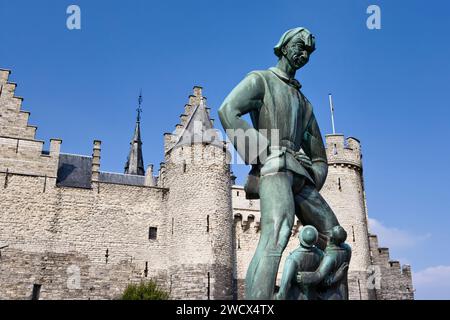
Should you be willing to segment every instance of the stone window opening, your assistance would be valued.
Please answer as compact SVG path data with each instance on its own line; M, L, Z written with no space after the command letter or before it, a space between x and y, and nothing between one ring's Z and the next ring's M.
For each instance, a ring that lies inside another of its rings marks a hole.
M207 215L207 233L211 232L210 231L210 217L211 216Z
M210 272L208 272L207 275L207 300L210 300Z
M341 179L339 177L338 179L338 187L339 191L342 191Z
M360 300L362 300L362 296L361 287L360 279L357 280L358 286L358 288Z
M355 235L354 226L352 226L352 239L354 243L355 241Z
M34 284L33 287L32 295L31 300L39 300L40 296L41 289L42 285L40 284Z
M157 228L155 227L149 227L149 240L156 240L157 238Z
M241 249L240 241L240 237L238 235L237 242L237 248L240 249Z
M173 236L174 232L174 219L172 216L171 230L171 233Z
M43 193L47 192L46 191L47 179L47 175L45 175L43 189Z
M337 148L337 145L335 144L334 143L333 154L336 155L338 154Z
M237 195L239 198L240 193L241 192L237 191Z
M144 276L147 277L148 277L148 261L145 262Z
M187 165L185 161L183 163L183 173L186 173L187 167Z
M8 186L9 178L9 170L7 167L6 171L4 185L5 190Z

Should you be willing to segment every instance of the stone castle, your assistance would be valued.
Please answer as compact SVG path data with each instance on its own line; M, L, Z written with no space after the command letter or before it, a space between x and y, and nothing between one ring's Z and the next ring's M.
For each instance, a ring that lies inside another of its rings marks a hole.
M256 247L259 236L259 202L246 199L244 188L236 185L230 169L228 147L213 134L205 137L204 133L213 131L213 123L201 87L194 87L174 132L164 134L165 158L156 174L151 165L144 169L139 113L124 174L101 172L101 141L94 141L92 155L86 156L61 153L61 139L50 139L50 151L43 150L44 141L36 140L36 127L28 124L30 113L22 110L22 98L15 96L16 84L8 81L11 72L0 68L0 299L114 299L120 296L127 284L153 278L174 299L243 299L245 273ZM388 248L379 248L376 236L369 233L359 140L341 135L327 135L326 142L329 165L329 175L322 192L348 234L347 242L352 246L353 254L349 274L350 299L414 299L410 267L391 260ZM278 282L286 255L297 247L300 224L297 220L279 269Z

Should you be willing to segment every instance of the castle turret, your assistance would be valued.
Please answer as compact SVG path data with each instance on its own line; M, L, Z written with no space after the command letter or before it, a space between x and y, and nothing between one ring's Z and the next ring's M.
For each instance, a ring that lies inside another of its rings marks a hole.
M167 202L168 210L168 220L171 225L169 260L169 270L173 298L192 299L231 299L233 295L233 255L230 168L227 159L228 154L224 144L213 127L201 88L195 86L193 95L189 97L189 102L186 106L174 133L165 135L165 178L164 187L169 189Z
M358 140L354 138L349 138L345 139L344 135L336 134L326 136L327 155L329 166L328 177L321 193L333 209L340 223L348 233L347 242L352 248L352 257L349 269L349 277L350 299L371 299L373 292L367 288L367 274L371 265L369 243L368 226L362 170L362 157L360 144Z

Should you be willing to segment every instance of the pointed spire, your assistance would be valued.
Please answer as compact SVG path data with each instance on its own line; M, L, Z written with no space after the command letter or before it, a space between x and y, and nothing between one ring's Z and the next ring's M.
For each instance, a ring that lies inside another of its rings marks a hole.
M130 143L131 146L130 151L125 167L125 174L128 174L144 176L145 174L143 158L142 151L142 145L140 129L140 124L142 109L142 104L143 100L142 95L142 89L141 91L138 100L137 117L136 124L132 141Z

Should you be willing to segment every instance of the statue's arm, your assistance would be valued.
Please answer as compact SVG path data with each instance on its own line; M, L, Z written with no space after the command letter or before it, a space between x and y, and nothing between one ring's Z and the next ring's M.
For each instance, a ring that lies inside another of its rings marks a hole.
M347 273L349 266L349 264L347 263L343 263L336 272L328 277L325 284L328 286L331 286L337 283L342 280Z
M350 246L345 243L341 245L344 250L346 251L347 255L347 262L344 262L335 273L331 275L327 278L325 283L327 286L331 286L342 280L347 274L349 266L349 264L351 260L351 255L352 251Z
M280 284L280 288L278 292L275 297L276 300L286 300L288 292L289 292L291 286L291 282L294 277L295 277L296 265L295 261L289 257L286 260L284 267Z
M322 188L328 175L328 165L325 147L323 141L321 133L316 119L313 113L304 134L302 146L305 153L311 160L312 164L312 168L313 178L317 188L319 192Z
M223 127L230 140L243 160L248 164L252 164L256 163L257 157L263 150L258 150L258 154L249 154L246 147L245 138L248 138L248 145L257 146L266 145L267 139L263 136L246 121L241 117L252 111L257 110L262 106L264 95L264 84L262 78L258 75L254 73L250 73L242 82L237 85L227 97L220 108L218 113Z
M316 285L323 281L327 275L329 275L332 269L334 260L329 256L325 255L325 256L321 262L321 263L316 271L312 272L301 272L297 273L297 281L299 284L310 285Z

